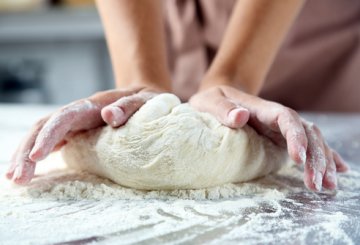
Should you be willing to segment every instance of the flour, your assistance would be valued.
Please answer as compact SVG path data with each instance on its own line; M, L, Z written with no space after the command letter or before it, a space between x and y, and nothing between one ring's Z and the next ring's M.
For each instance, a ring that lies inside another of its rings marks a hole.
M118 200L139 200L150 199L173 200L181 199L198 200L213 200L228 199L252 195L258 195L270 200L277 200L284 199L287 191L286 186L274 188L273 183L271 183L270 177L245 183L231 184L226 184L209 188L178 190L140 190L124 187L115 183L108 179L93 175L85 171L79 171L67 168L59 152L50 155L45 161L39 163L36 172L37 177L29 184L25 187L14 185L6 181L1 186L7 186L7 188L0 189L0 193L10 195L20 196L28 198L45 198L57 200L84 200L82 199L97 200L109 199ZM295 173L299 174L299 171L287 166L278 172L295 176Z
M67 170L62 173L57 175L55 182L47 181L42 181L38 184L36 181L27 190L28 195L35 198L52 198L60 200L64 200L68 199L75 200L88 199L101 200L105 198L116 199L143 200L141 199L157 199L170 200L179 199L210 200L227 199L241 196L258 194L270 199L280 199L285 197L283 193L254 183L232 184L227 184L220 186L211 188L192 190L167 190L145 191L132 189L123 187L104 179L85 173L72 173ZM51 179L56 176L50 176Z
M26 187L11 186L8 181L0 179L0 232L3 244L50 244L68 241L74 241L80 244L88 243L123 244L141 243L148 244L159 243L224 244L233 243L262 244L266 243L287 244L291 243L302 244L306 243L317 244L352 244L344 225L353 224L357 219L357 211L350 215L346 213L349 209L333 211L330 209L339 205L357 206L360 184L358 180L360 173L355 171L339 176L340 190L335 193L313 193L306 190L302 181L303 172L301 168L291 165L284 167L277 173L244 184L228 184L216 187L196 190L166 191L140 191L119 186L111 181L85 173L67 169L58 153L52 155L38 166L35 179ZM324 195L325 199L332 198L332 206L322 200ZM43 232L53 228L54 232Z
M227 184L210 188L197 189L193 190L155 190L153 191L139 190L123 187L109 180L84 172L80 172L69 169L58 169L54 171L47 172L46 175L36 178L26 187L13 187L11 193L15 191L16 195L20 195L24 197L39 198L47 198L59 200L78 200L89 199L94 200L113 199L134 200L153 199L172 200L181 199L204 200L212 200L227 199L244 196L257 194L265 198L277 200L285 198L284 193L274 189L270 186L256 182L233 184Z

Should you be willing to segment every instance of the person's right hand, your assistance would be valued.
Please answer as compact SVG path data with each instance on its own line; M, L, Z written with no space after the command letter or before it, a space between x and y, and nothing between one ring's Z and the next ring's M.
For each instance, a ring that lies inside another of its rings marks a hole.
M80 131L92 129L100 126L106 123L114 127L118 127L126 123L129 117L134 113L148 100L160 93L166 91L161 89L154 89L143 87L119 90L118 89L99 92L88 98L76 101L61 108L52 114L38 121L33 127L16 150L11 160L10 167L5 176L18 184L27 184L33 178L37 162L47 157L53 151L59 149L66 143L65 139L67 135L73 134Z

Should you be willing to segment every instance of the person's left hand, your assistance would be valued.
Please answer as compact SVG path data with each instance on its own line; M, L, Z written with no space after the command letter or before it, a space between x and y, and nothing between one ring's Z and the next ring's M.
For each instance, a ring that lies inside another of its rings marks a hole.
M248 94L229 86L223 85L206 89L197 93L191 98L189 102L192 106L200 111L209 113L216 117L222 124L231 128L240 128L247 124L254 128L259 134L268 138L278 145L287 148L290 158L299 164L305 163L304 181L306 186L311 190L320 191L322 187L329 189L335 189L337 186L337 179L336 172L345 172L348 168L346 164L341 158L338 153L331 149L325 141L318 127L304 120L293 110L278 103L268 101L252 95Z

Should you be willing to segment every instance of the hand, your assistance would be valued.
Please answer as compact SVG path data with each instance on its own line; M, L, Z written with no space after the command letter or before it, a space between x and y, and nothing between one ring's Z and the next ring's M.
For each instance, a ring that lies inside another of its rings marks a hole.
M341 158L338 153L331 149L326 143L319 129L314 124L307 122L303 119L293 110L277 103L264 100L258 97L247 94L230 86L222 85L206 89L195 94L190 100L190 104L200 111L207 112L213 115L223 124L231 128L241 128L247 123L252 127L260 134L267 137L279 146L286 147L291 159L300 164L305 164L304 173L304 181L306 186L311 190L320 191L322 187L329 189L335 189L337 186L337 181L336 172L343 172L348 169L347 165Z
M53 151L59 149L66 143L65 139L67 135L73 134L80 131L92 129L98 127L107 123L113 127L118 127L126 123L129 117L134 113L148 100L164 90L159 89L153 89L142 87L119 90L112 90L100 92L95 94L89 98L76 101L61 108L53 114L38 121L30 131L19 146L12 158L10 167L6 174L7 178L12 180L18 184L25 184L31 181L34 175L35 168L37 162L47 157Z

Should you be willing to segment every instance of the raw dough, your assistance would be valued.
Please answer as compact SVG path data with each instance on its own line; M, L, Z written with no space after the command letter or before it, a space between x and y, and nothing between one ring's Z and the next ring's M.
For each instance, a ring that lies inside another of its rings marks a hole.
M287 152L276 146L268 139L258 135L255 130L248 126L238 130L234 130L222 125L210 114L197 112L187 104L181 104L180 100L173 94L161 94L150 100L135 113L123 127L115 129L108 126L88 131L72 137L62 151L64 160L70 167L83 170L108 178L121 185L138 189L152 190L159 189L194 189L210 187L227 183L243 182L266 175L277 170L287 159Z

